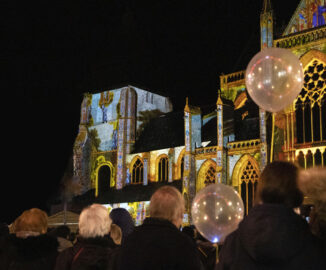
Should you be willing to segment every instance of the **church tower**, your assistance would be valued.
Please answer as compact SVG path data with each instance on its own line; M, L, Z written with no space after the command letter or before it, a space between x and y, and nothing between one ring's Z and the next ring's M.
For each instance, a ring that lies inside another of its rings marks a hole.
M260 20L261 40L261 50L267 47L272 47L273 45L273 11L271 5L271 1L269 0L263 0L263 6L262 11L260 15Z
M265 48L272 47L273 45L273 13L270 0L263 0L263 6L260 18L261 43L261 51ZM260 169L262 170L267 164L267 160L268 156L267 153L267 143L266 120L266 111L260 108L259 110L260 132L261 147L260 152L261 158Z
M126 155L130 153L133 145L135 141L135 132L137 104L136 101L136 92L132 87L128 87L121 90L120 103L120 109L118 127L118 134L117 157L117 168L116 189L122 189L125 184L126 172Z

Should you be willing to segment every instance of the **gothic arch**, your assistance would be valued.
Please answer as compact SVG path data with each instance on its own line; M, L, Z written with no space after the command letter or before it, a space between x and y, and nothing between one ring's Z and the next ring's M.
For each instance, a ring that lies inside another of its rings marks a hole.
M232 185L239 193L243 201L245 208L245 213L247 214L249 210L252 206L254 202L256 186L258 183L260 172L258 163L255 158L248 154L244 154L239 160L236 164L233 171L232 178Z
M239 159L235 166L233 170L232 177L232 185L233 187L238 188L241 184L240 182L241 174L246 167L248 163L249 162L250 162L255 170L258 176L260 175L260 172L258 163L255 158L248 154L245 154Z
M296 129L297 143L306 143L318 141L322 141L326 139L326 135L323 128L326 126L326 83L325 84L326 76L326 55L318 50L311 50L302 56L300 60L303 66L304 74L304 81L302 90L293 103L293 107L295 111L296 121Z
M317 50L313 50L315 49L309 51L300 57L300 60L302 64L304 70L314 59L317 59L325 63L326 63L326 55L323 53Z
M159 181L168 182L169 170L169 158L167 154L162 154L157 157L156 162L155 170L156 180ZM162 159L166 159L167 160L166 164L164 168L160 168L160 163ZM164 178L164 179L162 178L163 176Z
M110 187L114 187L115 185L115 171L114 167L110 161L106 161L104 156L101 156L96 159L97 166L95 170L95 197L97 197L99 193L99 174L101 167L106 166L108 166L110 170L110 180L109 178Z
M197 192L209 184L206 182L211 182L207 180L215 180L216 176L216 163L214 160L210 159L208 159L202 164L199 170L197 180L196 186L196 190ZM207 177L209 178L211 179L207 179ZM215 170L215 174L214 172Z
M129 170L129 171L131 175L131 183L143 183L143 178L144 180L143 173L143 159L138 155L136 155L132 160L130 163ZM139 177L141 177L140 181L136 181L134 178L134 174L133 170L135 169L134 167L136 163L139 160L142 164L142 172L140 173L143 175Z

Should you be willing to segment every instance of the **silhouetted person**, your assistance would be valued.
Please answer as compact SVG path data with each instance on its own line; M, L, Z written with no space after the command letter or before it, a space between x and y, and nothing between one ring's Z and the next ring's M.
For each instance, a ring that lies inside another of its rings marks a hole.
M196 234L196 239L195 239L198 251L199 251L201 260L206 270L213 270L216 264L216 246L212 243L206 239L198 232Z
M309 214L309 223L312 233L322 240L324 244L324 251L326 256L326 168L318 167L314 168L311 168L300 172L299 183L299 187L312 205L311 206L311 210Z
M60 252L68 248L73 246L72 242L69 240L70 234L70 229L69 227L65 225L62 225L52 229L49 233L51 235L57 238L59 244L58 251Z
M229 235L226 239L219 253L219 262L217 265L217 270L256 269L284 269L288 270L295 269L325 269L325 258L322 254L322 247L315 237L311 233L308 225L305 219L295 212L294 209L300 206L303 200L303 196L297 185L298 169L292 163L276 161L266 166L261 174L257 189L257 203L239 225L238 229Z
M77 238L77 241L73 247L63 250L58 256L55 269L58 270L86 270L90 269L103 270L109 269L113 250L116 246L109 236L110 228L112 222L109 216L108 211L105 207L99 204L93 204L82 211L79 218L79 234Z
M6 251L8 244L9 232L9 228L7 224L2 222L0 224L0 262L3 262L5 265L6 255Z
M54 267L57 254L58 242L56 238L46 234L47 232L47 221L48 217L45 212L37 208L33 208L23 212L13 223L13 233L10 234L5 252L5 261L0 262L1 269L6 270L52 270Z
M200 259L203 265L206 270L213 270L215 266L216 262L216 247L199 233L193 225L189 226L186 226L182 228L182 232L190 237L195 244L197 248L197 252Z
M120 270L144 270L167 269L171 270L180 269L202 269L201 263L198 257L195 245L193 241L179 230L182 223L184 211L184 203L182 195L176 188L169 186L163 186L156 191L151 197L149 209L150 217L145 219L142 225L135 227L134 232L129 235L121 248Z

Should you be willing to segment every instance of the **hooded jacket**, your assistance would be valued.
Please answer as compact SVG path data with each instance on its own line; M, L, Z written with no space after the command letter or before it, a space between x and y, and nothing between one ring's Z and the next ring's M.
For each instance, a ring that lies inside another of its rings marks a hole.
M311 233L308 225L306 221L292 210L283 205L273 204L263 204L254 207L239 225L239 228L227 237L221 249L219 256L219 262L216 268L217 270L228 269L285 269L289 270L294 269L314 270L325 269L326 256L323 257L322 244Z

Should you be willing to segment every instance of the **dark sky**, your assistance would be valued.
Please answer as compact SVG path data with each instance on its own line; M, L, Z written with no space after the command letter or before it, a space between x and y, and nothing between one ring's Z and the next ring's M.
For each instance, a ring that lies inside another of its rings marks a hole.
M263 0L206 0L150 1L146 0L32 1L8 1L1 4L1 21L3 32L1 44L1 62L5 70L2 74L1 92L2 110L3 155L5 159L1 191L1 219L9 223L22 211L31 207L39 207L47 210L46 200L58 191L58 184L72 152L73 141L77 133L82 92L97 92L127 85L132 85L171 97L175 110L182 110L185 104L185 97L189 96L190 104L203 106L216 103L219 75L245 69L248 62L259 50L259 17ZM299 0L273 1L276 25L275 32L280 33L296 8Z

